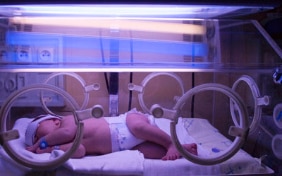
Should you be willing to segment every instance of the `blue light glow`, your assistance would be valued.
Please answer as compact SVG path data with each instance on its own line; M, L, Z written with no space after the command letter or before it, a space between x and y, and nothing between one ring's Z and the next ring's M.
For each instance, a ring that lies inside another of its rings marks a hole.
M61 41L63 48L67 49L92 50L96 50L101 51L100 41L103 45L103 50L108 51L108 52L112 50L112 44L113 40L116 43L115 50L121 52L131 52L131 50L136 53L136 52L143 53L153 53L161 55L189 56L198 57L206 57L208 54L208 48L207 44L203 43L191 42L181 42L171 41L155 40L133 39L122 38L104 37L90 37L74 36L70 36L66 35L62 36L50 34L30 33L12 32L8 32L6 37L8 45L33 45L35 42L37 46L54 46L58 47L58 40L62 40ZM82 63L82 58L78 54L78 58L74 58L69 60L78 60Z
M0 12L5 10L5 13L10 13L14 16L61 16L90 16L123 17L148 17L152 18L156 17L185 18L212 18L220 15L225 14L236 11L240 9L248 9L250 13L254 13L254 11L265 9L269 9L272 7L253 7L231 6L209 5L78 5L72 4L74 5L26 5L4 6L0 7ZM245 10L244 13L249 13Z

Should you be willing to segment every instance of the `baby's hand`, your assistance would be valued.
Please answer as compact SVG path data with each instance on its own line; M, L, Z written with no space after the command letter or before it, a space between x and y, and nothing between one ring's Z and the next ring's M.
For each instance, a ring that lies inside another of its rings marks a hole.
M31 145L33 146L27 146L26 149L27 150L31 152L35 153L37 148L35 145Z
M37 155L38 154L47 153L51 153L52 152L52 148L50 147L44 148L46 149L40 149L39 146L36 150Z
M35 153L38 148L39 148L39 144L37 143L35 143L35 144L31 146L27 146L26 149L27 150L31 152Z

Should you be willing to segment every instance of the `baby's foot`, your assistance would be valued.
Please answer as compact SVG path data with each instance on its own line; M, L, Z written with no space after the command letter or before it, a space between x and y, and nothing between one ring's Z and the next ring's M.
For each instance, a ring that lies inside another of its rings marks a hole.
M185 144L181 146L185 148L183 149L185 149L192 154L197 155L198 155L197 148L197 144L193 143L189 144Z
M175 160L180 158L181 156L181 155L177 149L174 145L171 145L168 149L166 155L161 159L164 160ZM197 152L197 145L194 143L191 144L186 144L182 145L183 148L189 152L195 155L199 154Z

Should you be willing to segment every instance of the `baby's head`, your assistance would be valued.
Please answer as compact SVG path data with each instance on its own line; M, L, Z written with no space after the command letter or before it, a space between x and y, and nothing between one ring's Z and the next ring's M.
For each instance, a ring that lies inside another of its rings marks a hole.
M39 125L42 121L53 119L59 119L61 118L53 115L48 114L46 115L42 115L38 116L33 120L31 121L27 127L25 134L25 141L26 145L30 146L34 144L36 142L35 139L36 132Z

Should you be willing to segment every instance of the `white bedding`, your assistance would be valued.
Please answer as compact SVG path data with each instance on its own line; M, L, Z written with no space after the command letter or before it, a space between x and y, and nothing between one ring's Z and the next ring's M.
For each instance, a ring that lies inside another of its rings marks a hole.
M254 158L241 149L238 153L228 160L219 164L215 165L205 166L196 164L189 161L183 158L175 161L162 161L146 159L144 163L144 176L154 176L189 175L244 175L261 174L263 175L273 173L271 169L265 166L261 165L259 159ZM226 138L221 134L219 133L217 129L212 126L207 120L198 118L187 118L183 119L179 119L182 126L177 127L186 132L186 134L182 134L182 136L189 140L184 140L184 142L196 142L199 150L199 156L204 157L212 157L218 154L225 149L231 144L231 141ZM166 130L169 129L169 124L164 118L164 122L162 125ZM155 169L157 168L163 168L161 169Z
M148 176L183 175L207 175L230 174L259 174L272 173L272 170L261 165L259 161L242 150L241 150L232 158L220 164L209 166L204 166L192 163L183 158L175 161L165 161L148 159L144 159L143 155L139 152L126 150L126 151L117 152L101 156L88 156L81 159L70 159L57 170L57 175L70 175L78 173L82 174L109 175L144 175ZM181 143L197 142L200 157L209 157L218 154L230 144L230 141L220 134L207 120L196 118L180 118L177 127L177 131L178 137ZM64 153L61 151L54 151L50 154L34 154L25 150L24 149L24 133L27 125L31 119L23 118L16 121L14 128L19 130L20 135L20 139L13 141L13 147L15 147L15 151L18 152L27 157L32 158L36 161L43 160L47 160L50 158L59 156ZM23 175L31 169L22 166L14 162L6 153L4 149L0 148L0 172L5 173L8 175ZM169 120L163 119L156 119L156 122L159 127L169 134Z

